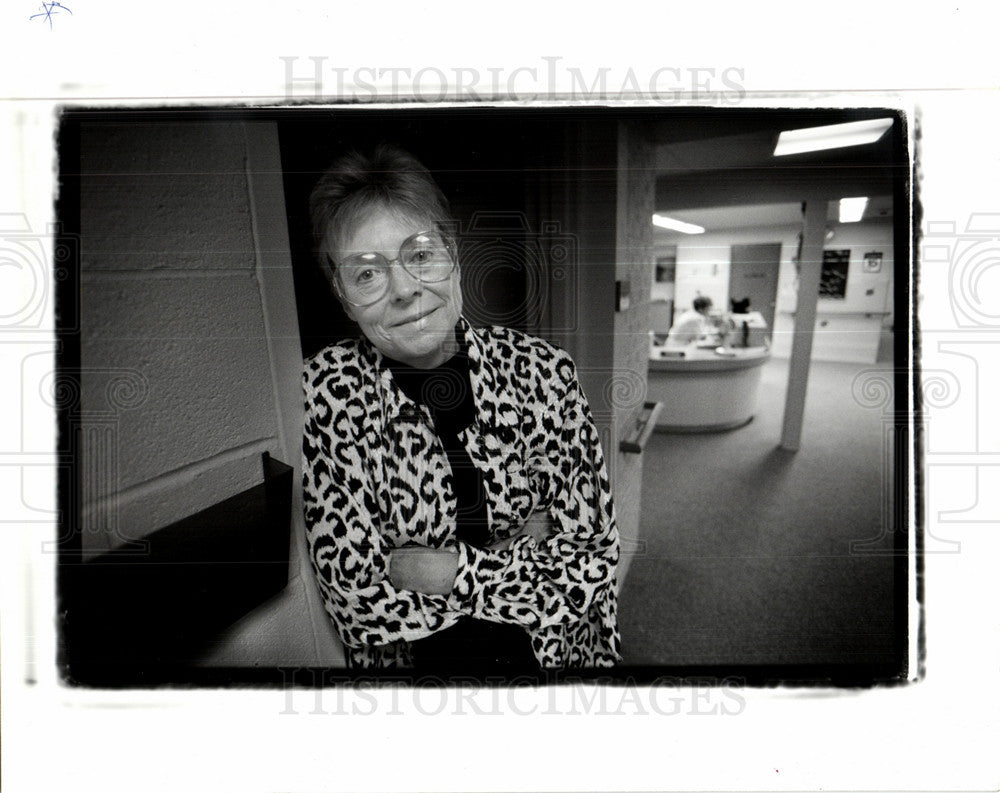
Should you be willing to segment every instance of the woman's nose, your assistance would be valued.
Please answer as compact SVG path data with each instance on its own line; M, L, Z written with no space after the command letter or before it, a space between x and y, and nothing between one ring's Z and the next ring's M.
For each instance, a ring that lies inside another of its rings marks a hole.
M422 283L408 272L405 268L396 263L390 266L388 270L389 276L389 298L395 302L404 301L419 295L422 291Z

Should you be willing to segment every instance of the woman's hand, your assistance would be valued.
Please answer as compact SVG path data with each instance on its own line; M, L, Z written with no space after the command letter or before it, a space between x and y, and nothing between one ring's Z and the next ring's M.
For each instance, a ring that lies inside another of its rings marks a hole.
M454 551L443 549L434 549L421 546L406 546L390 551L389 577L395 587L426 594L443 595L450 594L458 568L458 554ZM554 523L547 511L538 511L531 514L523 526L512 537L489 545L488 550L506 550L516 540L524 536L530 536L539 544L556 534Z
M433 595L446 595L450 594L458 568L458 555L455 551L417 546L406 546L392 550L390 557L389 576L394 586L398 588Z
M489 550L505 550L516 540L523 536L530 536L539 544L553 536L557 532L548 511L536 511L530 515L526 522L516 533L506 540L499 541L489 546Z

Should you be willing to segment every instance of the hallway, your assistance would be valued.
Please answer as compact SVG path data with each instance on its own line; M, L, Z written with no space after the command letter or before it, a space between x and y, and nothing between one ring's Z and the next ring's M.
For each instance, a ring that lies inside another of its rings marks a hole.
M635 555L621 593L620 620L627 666L769 665L879 663L893 661L894 557L883 553L851 552L851 544L881 535L892 465L883 463L883 407L864 407L851 391L856 378L891 377L891 366L813 362L801 448L796 454L778 449L788 368L786 360L773 360L764 366L758 412L752 424L728 433L692 435L654 434L646 446L639 545L626 551ZM891 536L868 547L889 548Z

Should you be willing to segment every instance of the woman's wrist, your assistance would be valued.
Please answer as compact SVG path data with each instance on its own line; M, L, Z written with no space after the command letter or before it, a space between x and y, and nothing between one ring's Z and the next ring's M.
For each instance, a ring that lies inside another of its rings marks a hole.
M431 595L447 595L451 592L458 569L458 554L455 550L429 548L416 546L409 546L393 550L390 555L389 573L391 582L398 588L405 589Z

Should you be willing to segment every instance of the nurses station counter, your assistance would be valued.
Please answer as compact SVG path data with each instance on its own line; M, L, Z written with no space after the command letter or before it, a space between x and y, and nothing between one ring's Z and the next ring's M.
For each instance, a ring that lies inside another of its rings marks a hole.
M756 412L758 391L763 365L769 358L767 347L704 349L690 346L682 349L651 347L649 364L647 398L662 404L655 430L669 432L712 432L738 428L750 422Z

